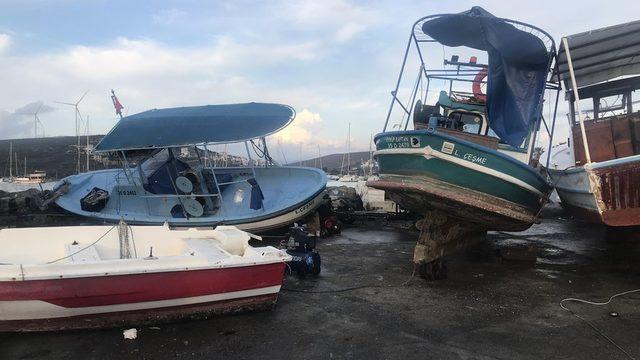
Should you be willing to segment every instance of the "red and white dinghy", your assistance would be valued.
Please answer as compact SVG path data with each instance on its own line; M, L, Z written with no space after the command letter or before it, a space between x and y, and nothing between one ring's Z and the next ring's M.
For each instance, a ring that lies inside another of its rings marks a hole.
M88 226L9 229L0 230L0 331L43 331L147 324L189 318L202 318L212 315L271 307L275 304L283 279L285 264L291 258L285 252L270 246L254 247L249 245L249 234L231 226L220 226L215 229L171 229L167 226L130 226L123 223L113 226Z

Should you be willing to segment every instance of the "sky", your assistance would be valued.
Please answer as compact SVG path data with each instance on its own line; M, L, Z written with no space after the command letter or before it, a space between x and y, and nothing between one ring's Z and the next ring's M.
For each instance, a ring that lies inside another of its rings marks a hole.
M0 0L0 134L0 138L34 137L34 111L41 106L39 116L46 136L75 135L73 108L56 102L75 102L88 90L79 108L83 117L88 119L90 134L106 133L118 121L110 100L110 90L114 89L128 114L164 107L251 102L272 102L288 104L296 109L297 117L290 126L270 139L271 152L277 160L290 162L315 156L345 151L348 126L351 122L351 150L368 150L371 135L382 129L406 43L414 21L426 15L464 11L473 6L481 6L495 15L530 23L548 31L558 43L561 36L638 19L639 1L455 1L350 1L346 0L272 1L148 1ZM430 61L441 64L443 54L436 51Z

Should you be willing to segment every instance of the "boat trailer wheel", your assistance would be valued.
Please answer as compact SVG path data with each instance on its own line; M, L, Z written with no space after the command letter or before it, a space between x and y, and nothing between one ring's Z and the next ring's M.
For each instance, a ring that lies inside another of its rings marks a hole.
M447 278L447 268L444 259L437 259L432 261L418 264L418 272L421 277L427 280L442 280Z

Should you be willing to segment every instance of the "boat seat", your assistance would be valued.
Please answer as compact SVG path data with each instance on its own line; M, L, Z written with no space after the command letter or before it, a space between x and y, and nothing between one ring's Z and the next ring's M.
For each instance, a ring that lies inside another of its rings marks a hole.
M68 262L76 263L87 262L96 262L102 260L99 255L95 246L91 246L84 249L82 248L86 247L86 244L72 243L66 245L66 250L68 258Z
M221 246L217 245L218 243L209 239L185 238L187 239L183 239L184 243L184 248L183 255L203 257L209 261L214 262L223 260L227 259L232 256L229 252L225 251Z
M233 176L229 173L224 173L214 174L212 169L205 168L201 171L203 179L207 189L210 194L217 194L218 190L216 184L219 183L224 183L229 182L233 180ZM219 185L220 191L223 192L229 185Z

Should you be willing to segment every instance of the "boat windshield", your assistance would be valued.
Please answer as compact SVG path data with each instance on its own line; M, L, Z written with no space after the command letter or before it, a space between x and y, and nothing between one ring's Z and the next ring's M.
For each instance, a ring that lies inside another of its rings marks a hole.
M459 111L454 111L449 114L449 118L453 120L455 124L455 128L460 130L466 132L474 134L480 134L481 129L482 125L482 118L480 115L472 113Z
M141 163L140 169L144 178L148 178L150 176L155 172L163 165L168 162L170 158L169 149L165 148L157 151Z

